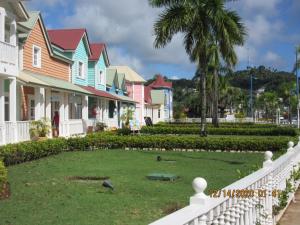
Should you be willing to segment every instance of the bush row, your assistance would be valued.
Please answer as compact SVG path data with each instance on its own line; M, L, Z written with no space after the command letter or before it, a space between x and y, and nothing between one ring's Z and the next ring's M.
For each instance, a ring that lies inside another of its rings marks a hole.
M224 123L220 123L219 126L219 127L234 128L275 128L279 126L275 124L264 124L246 123L235 123L228 122ZM154 125L156 127L195 127L199 127L200 125L200 123L175 123L177 122L171 123L166 123L162 122ZM208 122L207 127L214 127L213 124L209 123Z
M3 161L0 160L0 197L1 195L3 186L7 181L7 171L4 165Z
M11 165L33 160L52 155L58 154L64 151L84 151L105 148L113 149L120 148L137 148L141 149L145 148L156 149L156 148L169 150L178 149L196 149L229 151L233 150L238 151L279 151L287 148L288 141L296 138L284 137L221 137L211 137L201 138L197 136L148 135L142 136L120 136L106 133L90 134L83 138L57 139L52 139L39 142L31 142L15 144L0 147L0 158L3 158L5 165Z
M252 129L246 128L223 128L225 127L216 128L208 127L207 131L209 135L249 135L256 136L254 135L261 136L294 136L298 135L298 130L293 128L282 127L272 128L250 128ZM197 127L181 127L173 126L169 127L165 126L158 127L143 127L141 130L142 133L147 134L199 134L201 128Z

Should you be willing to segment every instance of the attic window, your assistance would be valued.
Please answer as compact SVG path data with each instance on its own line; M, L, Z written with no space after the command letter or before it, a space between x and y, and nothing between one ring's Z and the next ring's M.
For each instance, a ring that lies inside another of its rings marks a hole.
M36 67L41 68L41 48L37 46L33 45L33 53L32 57L33 57L32 59L33 67Z

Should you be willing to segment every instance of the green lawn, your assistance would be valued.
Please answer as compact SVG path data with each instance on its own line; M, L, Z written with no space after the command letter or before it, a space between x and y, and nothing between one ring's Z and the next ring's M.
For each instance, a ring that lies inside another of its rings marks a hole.
M238 179L236 169L247 171L255 164L261 165L263 158L263 154L236 153L221 153L205 152L197 153L161 152L139 152L116 150L108 151L80 152L66 153L32 162L14 166L8 168L12 194L10 200L0 201L0 225L105 225L146 224L165 215L174 204L184 206L188 204L189 198L193 193L191 183L194 178L198 176L206 178L208 182L208 189L215 189L223 187ZM86 182L70 181L65 178L69 176L109 176L115 187L115 192L108 191L101 187L101 182ZM166 172L180 175L180 179L174 182L149 181L144 177L150 172ZM156 162L156 156L161 154L162 158L176 160L176 163L164 162Z

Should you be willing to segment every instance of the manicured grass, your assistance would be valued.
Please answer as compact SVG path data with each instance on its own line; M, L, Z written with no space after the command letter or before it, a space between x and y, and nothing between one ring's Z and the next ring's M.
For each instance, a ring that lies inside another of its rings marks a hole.
M181 206L187 205L190 197L193 193L191 183L194 178L200 176L208 180L208 189L217 189L225 186L238 179L237 169L244 171L250 170L254 164L262 164L264 154L201 152L197 153L177 152L146 152L115 150L108 151L70 152L14 166L8 167L8 176L11 186L12 196L8 200L0 201L0 225L7 225L97 225L108 225L147 224L169 213L165 210L177 204ZM82 182L66 180L67 176L109 176L115 187L114 193L101 187L101 182ZM179 175L180 179L172 182L146 180L145 175L154 172L163 172ZM176 160L176 163L155 161L159 154L163 159Z

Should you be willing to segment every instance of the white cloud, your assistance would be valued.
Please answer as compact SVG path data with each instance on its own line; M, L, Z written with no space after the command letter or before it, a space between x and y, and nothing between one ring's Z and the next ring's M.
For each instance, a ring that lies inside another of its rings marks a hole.
M121 65L119 66L125 65L129 66L133 69L139 71L143 69L143 67L142 63L140 59L133 56L129 54L124 53L121 49L117 48L110 48L110 60L113 66L114 65Z
M174 80L178 80L181 79L177 76L172 76L171 79Z
M283 26L282 22L278 21L271 20L262 15L257 15L245 21L246 27L247 25L248 35L248 41L253 44L256 45L261 45L272 39L277 38Z
M265 60L268 62L271 62L272 63L281 61L281 57L277 54L271 51L268 51L265 56Z
M139 67L146 67L147 65L156 63L163 64L174 64L189 67L191 66L189 59L182 44L182 36L179 34L175 36L173 41L169 45L162 49L155 49L153 45L154 40L153 29L154 22L157 18L159 11L150 7L147 1L133 0L120 0L116 1L96 0L90 0L82 1L76 0L75 7L73 15L66 17L64 24L68 27L84 27L88 29L90 40L96 42L105 42L113 48L122 49L122 52L116 53L115 49L108 49L108 53L114 65L114 57L120 61L124 54L127 61L132 61L128 59L135 59L135 64L139 64Z

